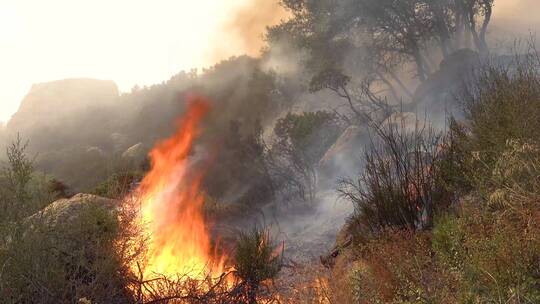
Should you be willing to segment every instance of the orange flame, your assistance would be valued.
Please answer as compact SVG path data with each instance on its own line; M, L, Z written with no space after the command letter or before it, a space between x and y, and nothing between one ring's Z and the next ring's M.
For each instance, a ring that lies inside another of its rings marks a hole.
M145 277L152 277L156 275L164 275L168 277L179 275L186 276L192 279L204 279L209 275L218 276L223 273L225 257L217 257L212 254L211 242L202 211L204 198L200 190L203 173L192 166L189 156L192 151L194 141L200 133L198 126L201 120L207 113L209 109L208 103L198 98L191 101L185 116L177 122L177 132L171 137L158 144L150 153L152 168L143 180L137 192L138 199L141 203L141 214L143 223L149 238L148 258L144 273Z

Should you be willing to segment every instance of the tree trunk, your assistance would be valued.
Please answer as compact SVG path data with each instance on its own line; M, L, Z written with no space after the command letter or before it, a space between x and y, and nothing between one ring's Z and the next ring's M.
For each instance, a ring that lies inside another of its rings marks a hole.
M423 82L426 81L427 77L427 73L424 60L423 59L419 49L415 48L414 50L413 48L413 57L415 61L417 67L417 71L418 77L422 83Z

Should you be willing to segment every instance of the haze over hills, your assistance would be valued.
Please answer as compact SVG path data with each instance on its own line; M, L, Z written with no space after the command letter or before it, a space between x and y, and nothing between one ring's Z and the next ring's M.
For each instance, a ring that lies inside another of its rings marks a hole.
M67 79L34 85L22 102L19 109L5 127L3 135L13 139L17 134L30 141L29 151L36 154L38 168L72 186L75 190L90 189L100 180L118 168L113 168L110 164L132 146L140 144L145 147L143 155L159 140L169 135L174 127L174 121L184 111L186 95L197 94L210 97L213 103L214 118L208 128L215 130L227 128L232 119L242 122L244 132L251 132L262 113L270 114L280 108L271 102L278 102L279 97L270 96L273 78L262 71L259 60L241 56L221 63L199 75L181 72L164 83L142 88L135 88L129 93L120 94L115 83L111 81L88 79ZM249 109L242 105L247 100L252 100Z

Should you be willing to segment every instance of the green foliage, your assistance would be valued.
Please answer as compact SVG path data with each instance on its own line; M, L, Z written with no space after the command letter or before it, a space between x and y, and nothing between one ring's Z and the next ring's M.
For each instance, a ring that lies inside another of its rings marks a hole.
M274 131L279 145L286 146L296 154L301 154L307 164L312 166L318 163L324 154L337 138L341 130L337 122L334 114L324 111L316 112L304 112L300 114L289 113L284 117L278 120L274 127Z
M274 126L274 134L277 140L272 146L270 153L272 158L275 162L275 170L280 179L277 183L283 188L290 188L305 200L313 201L317 180L317 175L316 171L319 162L326 152L335 142L341 133L342 129L334 114L324 111L316 112L304 112L300 114L289 113L284 117L279 119Z
M450 270L458 281L460 302L469 303L535 303L540 300L538 268L537 262L540 257L540 242L536 236L539 231L538 211L528 214L523 209L516 213L509 210L501 210L493 211L483 206L478 206L476 199L466 203L458 218L447 217L438 222L433 234L433 248L441 264Z
M282 266L282 255L276 251L276 247L270 235L268 230L255 227L250 232L241 234L238 239L236 244L235 263L236 272L239 277L250 284L257 288L263 281L275 279Z
M438 258L440 263L452 271L463 271L463 263L466 257L462 246L465 236L465 231L461 228L462 223L457 218L447 215L438 219L433 230L432 243L432 247Z
M143 178L143 172L125 172L123 173L118 173L111 175L108 179L104 181L95 188L92 192L97 195L104 197L112 198L117 199L122 199L128 194L132 187L134 183Z
M246 134L242 132L243 126L240 122L235 120L230 121L228 129L222 131L220 141L219 150L206 175L204 182L205 189L208 194L218 200L232 203L236 203L246 208L255 208L272 200L274 193L273 183L271 179L265 159L265 146L262 140L262 128L258 125L256 129Z
M28 142L24 142L19 135L16 140L9 145L7 149L7 162L0 172L0 207L3 211L0 214L0 225L7 222L17 221L32 214L42 208L54 199L54 194L50 188L50 178L44 175L34 172L33 162L28 156L26 152L28 146Z
M76 303L78 299L86 297L96 303L130 303L130 292L127 288L128 273L116 250L116 241L119 231L117 214L106 209L89 204L83 206L67 218L55 220L56 213L46 212L35 216L13 231L5 248L0 253L0 261L2 265L0 289L0 297L7 303Z
M503 66L499 64L491 64L478 71L476 79L463 93L460 100L465 106L466 110L467 123L463 125L456 125L454 129L459 136L456 138L461 150L463 180L467 180L472 187L483 188L491 177L497 161L506 150L508 141L518 141L522 143L528 143L540 140L540 80L538 55L534 53L518 57L508 66Z
M456 198L454 203L437 215L433 229L425 232L411 231L406 235L398 231L365 237L359 247L354 250L357 257L351 280L351 292L360 303L540 303L540 245L539 180L540 158L538 123L540 105L537 56L518 57L514 66L505 68L493 66L482 69L462 97L467 109L467 121L460 123L451 119L449 134L441 143L435 168L439 171L434 181ZM388 176L384 170L374 170L370 180L379 182ZM390 198L403 187L387 187L382 193ZM383 157L379 163L382 169L386 163L394 163L390 157ZM353 219L363 219L361 214ZM382 194L377 201L384 201Z

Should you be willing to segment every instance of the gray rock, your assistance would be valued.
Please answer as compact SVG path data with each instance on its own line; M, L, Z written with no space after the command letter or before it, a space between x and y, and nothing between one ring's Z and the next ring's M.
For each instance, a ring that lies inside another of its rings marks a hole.
M46 208L40 211L29 218L31 221L41 219L49 226L53 227L59 224L71 224L75 222L86 208L94 208L113 212L119 205L118 201L90 194L86 194L80 193L70 198L62 199L56 201L47 206Z
M117 132L110 134L110 138L112 142L114 149L115 152L123 151L129 145L128 142L128 137L125 135Z
M343 132L332 146L328 150L321 159L319 163L319 167L324 167L333 160L334 160L340 155L348 153L353 148L356 146L358 140L361 136L363 132L360 127L356 126L350 126Z
M414 93L413 100L416 103L426 102L426 100L437 101L445 94L454 88L459 87L466 78L480 62L480 58L477 52L467 49L460 49L451 54L440 63L439 70L430 75L427 80L418 87Z
M409 132L413 132L417 126L422 127L418 125L421 123L415 114L411 112L400 112L398 113L394 113L387 118L382 125L387 128L391 126L396 128L398 130Z
M143 143L139 143L130 147L122 154L122 158L125 160L139 162L139 161L143 161L145 158L147 153L146 148Z

